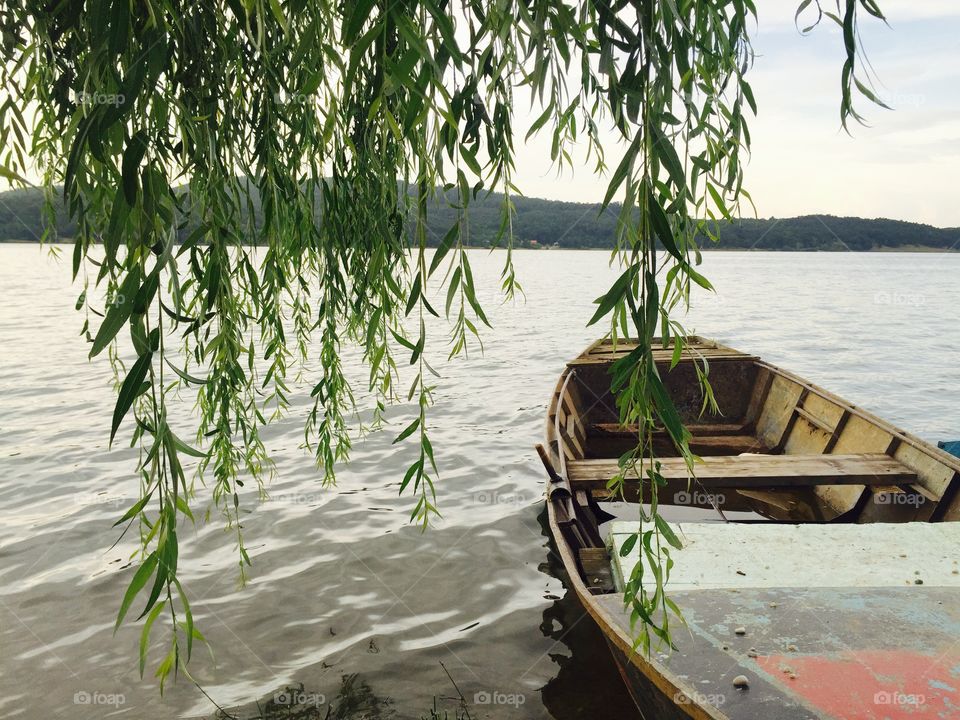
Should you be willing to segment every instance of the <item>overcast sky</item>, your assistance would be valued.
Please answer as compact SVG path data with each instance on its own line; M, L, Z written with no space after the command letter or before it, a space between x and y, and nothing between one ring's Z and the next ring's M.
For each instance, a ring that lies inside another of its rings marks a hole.
M814 213L911 220L941 226L960 226L960 0L880 0L880 4L891 26L864 18L861 23L868 55L882 84L877 89L894 111L861 104L870 127L851 126L852 138L841 131L839 120L840 72L844 57L841 38L832 23L825 23L808 36L800 36L792 20L799 0L761 0L757 3L760 16L754 39L756 62L749 77L760 111L750 123L753 155L746 169L747 184L761 217L783 217ZM576 201L602 200L606 182L591 175L588 167L558 179L549 169L549 147L545 137L518 147L519 185L526 195Z

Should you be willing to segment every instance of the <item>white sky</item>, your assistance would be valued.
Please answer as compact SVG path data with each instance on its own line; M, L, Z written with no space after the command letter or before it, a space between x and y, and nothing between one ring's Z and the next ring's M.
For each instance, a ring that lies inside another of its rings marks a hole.
M879 91L894 112L860 102L870 127L851 125L852 138L841 131L839 119L840 75L844 54L838 28L827 20L809 36L801 36L792 22L799 0L758 0L759 26L753 35L757 59L749 77L760 110L751 121L752 157L746 169L746 183L761 217L784 217L815 213L868 217L885 217L955 227L960 223L960 0L879 0L891 26L864 17L861 24L868 56L880 80ZM588 166L558 178L550 169L548 136L518 145L518 184L525 195L583 202L599 201L604 195L605 181L592 175ZM616 159L608 155L608 166L616 167Z

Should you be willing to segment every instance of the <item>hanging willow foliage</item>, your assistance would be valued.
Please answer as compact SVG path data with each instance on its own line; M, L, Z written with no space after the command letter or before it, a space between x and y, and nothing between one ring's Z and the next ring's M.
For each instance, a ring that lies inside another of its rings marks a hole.
M427 417L431 396L425 317L444 314L451 320L451 356L462 352L488 321L478 301L466 246L470 204L481 192L502 191L503 289L510 295L517 287L510 254L515 137L548 132L553 162L568 167L572 143L584 143L596 172L610 176L604 204L621 202L615 259L624 272L601 299L593 322L606 321L614 337L637 336L640 345L616 365L613 379L623 420L640 426L638 447L622 465L641 465L652 483L647 529L638 537L658 578L652 595L633 577L625 597L639 623L638 642L649 649L651 632L668 641L666 584L674 539L656 510L657 473L650 432L662 424L693 468L687 433L664 390L650 351L656 334L683 352L685 333L672 311L688 303L691 283L711 287L695 268L700 259L694 237L716 235L716 220L732 216L744 198L742 163L751 143L746 117L757 108L746 74L753 61L749 33L757 13L752 0L494 0L206 0L200 3L175 0L25 0L2 3L2 174L15 183L39 174L51 200L59 190L78 225L73 258L91 357L107 352L118 374L118 395L109 438L128 427L139 455L140 498L117 523L140 532L140 563L120 605L117 627L142 594L141 673L152 627L162 613L169 617L169 650L156 672L162 683L172 671L185 671L198 632L178 572L178 522L193 519L194 485L182 465L193 456L236 538L242 568L250 562L240 530L238 490L245 480L262 484L272 468L259 431L289 408L288 378L319 360L304 434L327 484L351 447L347 418L355 400L340 361L345 343L361 347L368 370L375 425L396 393L398 369L412 365L416 379L408 393L420 411L398 437L420 446L400 488L415 497L411 519L425 527L437 510L434 488L437 471ZM854 94L877 99L858 73L858 12L883 18L874 0L838 0L835 12L803 0L797 17L830 18L840 26L847 59L842 72L841 119L856 118ZM428 251L428 209L439 200L458 208L457 223L440 231L439 247ZM188 388L196 397L196 426L174 426L171 411ZM515 109L531 100L539 110L531 127L514 131ZM433 308L427 297L445 283L446 308ZM607 127L620 141L604 155ZM707 405L711 403L705 365L700 368Z

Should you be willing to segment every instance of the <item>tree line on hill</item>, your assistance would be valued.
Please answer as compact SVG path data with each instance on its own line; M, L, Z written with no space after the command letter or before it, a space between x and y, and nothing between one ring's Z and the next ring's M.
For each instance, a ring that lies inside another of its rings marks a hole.
M722 224L718 243L701 237L702 248L805 251L863 251L906 248L941 250L960 249L960 228L942 228L899 220L810 215L792 218L740 219ZM513 232L516 247L607 248L613 247L619 206L612 205L601 213L598 205L514 196ZM0 193L0 242L40 240L43 193L38 189L21 189ZM487 247L496 239L501 223L502 194L494 193L487 196L480 194L469 206L469 235L471 246ZM428 243L436 245L455 220L457 209L439 201L430 209ZM75 235L76 226L61 205L56 208L56 237L67 241ZM254 196L255 213L258 205Z

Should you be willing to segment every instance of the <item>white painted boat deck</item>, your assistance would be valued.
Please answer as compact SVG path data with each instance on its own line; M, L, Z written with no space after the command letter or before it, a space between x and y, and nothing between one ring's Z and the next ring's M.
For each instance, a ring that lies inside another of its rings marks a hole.
M673 590L770 588L900 587L917 584L932 587L960 587L960 523L915 523L837 524L787 524L683 523L669 524L683 544L683 550L670 549L674 562L668 585ZM639 529L639 522L616 521L612 525L608 540L614 576L620 589L642 558L642 547L639 541L625 558L619 554L627 538ZM643 574L653 585L651 572Z

